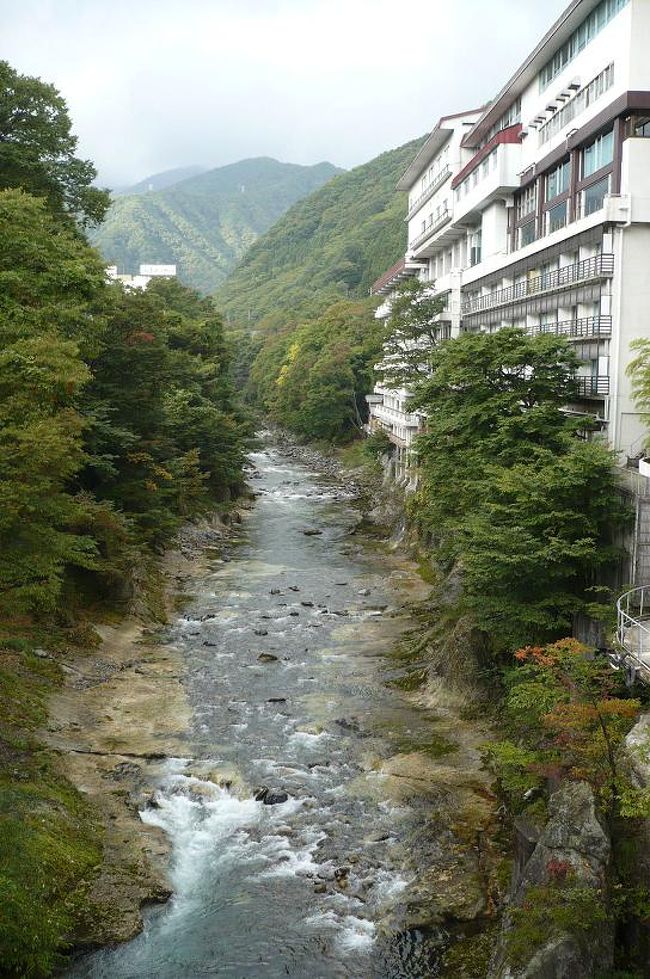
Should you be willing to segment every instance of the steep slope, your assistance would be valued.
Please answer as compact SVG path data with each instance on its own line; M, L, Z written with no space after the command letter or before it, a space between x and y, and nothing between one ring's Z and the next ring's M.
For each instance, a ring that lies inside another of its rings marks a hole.
M160 191L116 198L103 225L94 232L92 239L108 262L126 270L136 269L140 262L177 263L182 282L208 293L217 288L251 244L297 201L309 195L340 171L328 162L309 167L282 163L269 158L256 158L215 169L183 181Z
M150 175L132 185L112 189L113 196L122 196L159 191L206 172L208 168L197 165L193 165L171 169Z
M288 315L315 315L339 299L364 296L375 279L404 253L406 238L405 224L406 196L395 191L395 184L423 142L415 140L339 176L293 207L253 245L216 295L217 303L224 311L229 322L237 325L256 324L262 328L285 325Z

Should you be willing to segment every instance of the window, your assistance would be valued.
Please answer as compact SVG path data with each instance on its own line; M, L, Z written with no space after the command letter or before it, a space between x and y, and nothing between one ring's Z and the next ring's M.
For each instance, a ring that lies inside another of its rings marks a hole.
M536 222L534 219L523 226L519 229L519 247L522 248L536 240Z
M548 174L546 180L546 199L548 202L569 189L570 167L569 160L566 160Z
M582 196L582 201L583 215L587 216L601 209L604 204L604 199L609 190L609 178L607 177L583 191Z
M539 75L539 88L542 92L551 82L591 41L626 5L629 0L602 0L597 6L578 27L542 69Z
M567 201L556 205L548 210L548 232L549 234L565 226L567 222Z
M469 244L470 242L470 266L473 266L481 262L482 240L482 232L479 228L477 231L470 235Z
M614 139L613 130L600 136L591 144L583 149L582 154L582 175L583 179L589 176L613 162L614 150Z
M483 161L481 171L482 169L482 178L484 178L488 175L489 171L489 157Z
M635 120L633 134L635 137L650 138L650 117L646 116Z
M532 183L521 192L517 199L516 209L518 221L530 214L536 212L537 202L537 183Z

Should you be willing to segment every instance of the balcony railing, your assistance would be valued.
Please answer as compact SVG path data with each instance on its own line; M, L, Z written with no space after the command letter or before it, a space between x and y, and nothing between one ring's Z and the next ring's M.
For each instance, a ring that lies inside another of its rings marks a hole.
M566 337L570 339L587 339L610 338L612 329L612 316L594 316L579 319L562 321L555 323L538 324L527 328L528 333L535 336L548 333Z
M601 397L609 395L609 376L600 376L582 377L576 378L577 384L577 392L580 397Z
M462 307L462 314L467 315L492 309L545 293L562 290L582 282L613 276L614 266L614 254L605 253L526 280L504 289L466 301Z
M390 424L398 424L410 428L419 428L421 421L418 415L391 408L384 405L378 405L373 408L373 413L377 418Z
M429 200L432 195L444 184L451 174L451 169L447 164L440 173L434 180L420 195L413 203L408 212L406 220L410 220L420 207Z
M644 586L626 592L617 600L617 638L623 661L628 660L631 666L640 673L640 678L647 682L650 678L650 587Z
M451 212L446 208L435 222L428 226L424 232L409 243L409 250L413 251L418 248L451 220Z

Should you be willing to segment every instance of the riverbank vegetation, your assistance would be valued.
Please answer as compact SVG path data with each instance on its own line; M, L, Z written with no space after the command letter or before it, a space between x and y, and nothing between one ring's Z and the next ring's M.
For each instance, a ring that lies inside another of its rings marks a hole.
M91 162L78 159L65 104L53 87L20 75L0 61L0 755L0 955L4 975L49 975L61 947L74 936L75 922L102 851L100 821L57 769L56 756L38 739L48 694L61 678L59 660L71 643L90 649L98 639L89 624L96 615L122 613L181 524L226 503L239 489L250 424L239 406L230 372L230 356L221 320L210 301L172 281L159 281L143 294L106 282L102 259L88 244L83 230L104 215L109 195L91 186L96 174Z

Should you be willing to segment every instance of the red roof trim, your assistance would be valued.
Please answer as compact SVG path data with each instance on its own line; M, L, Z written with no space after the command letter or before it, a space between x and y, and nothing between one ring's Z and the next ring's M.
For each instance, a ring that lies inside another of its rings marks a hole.
M497 145L502 144L511 144L521 142L522 124L519 123L504 129L499 132L475 154L472 158L453 179L450 188L455 189L468 175L472 173Z

